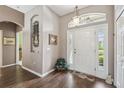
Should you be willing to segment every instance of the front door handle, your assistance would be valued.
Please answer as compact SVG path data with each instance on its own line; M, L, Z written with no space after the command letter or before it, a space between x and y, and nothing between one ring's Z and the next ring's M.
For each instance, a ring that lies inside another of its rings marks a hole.
M74 49L74 54L76 54L76 49Z

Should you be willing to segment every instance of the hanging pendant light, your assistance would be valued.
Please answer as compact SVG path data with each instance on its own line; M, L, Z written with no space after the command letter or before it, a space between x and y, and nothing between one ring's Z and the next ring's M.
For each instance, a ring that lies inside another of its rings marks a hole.
M74 10L75 14L75 16L71 19L73 20L73 24L76 26L79 25L80 21L78 11L78 6L75 6Z

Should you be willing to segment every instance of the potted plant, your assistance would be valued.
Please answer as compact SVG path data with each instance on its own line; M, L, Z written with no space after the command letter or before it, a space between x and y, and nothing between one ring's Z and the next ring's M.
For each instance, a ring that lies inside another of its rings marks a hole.
M67 63L64 58L61 58L57 59L57 61L55 65L55 69L59 71L68 70L69 65Z

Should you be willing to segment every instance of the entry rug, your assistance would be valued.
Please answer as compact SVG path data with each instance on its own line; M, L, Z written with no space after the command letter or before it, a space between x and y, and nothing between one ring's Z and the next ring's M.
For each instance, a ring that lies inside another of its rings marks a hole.
M93 82L95 81L95 78L92 77L92 78L86 75L87 74L83 74L75 72L74 73L74 74L83 79L87 79L88 81Z

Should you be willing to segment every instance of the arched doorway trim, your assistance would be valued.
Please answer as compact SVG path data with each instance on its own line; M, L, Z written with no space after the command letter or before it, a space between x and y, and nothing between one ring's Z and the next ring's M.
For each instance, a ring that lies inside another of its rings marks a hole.
M24 26L16 22L8 20L0 20L0 24L2 22L10 22L15 24L22 28L24 27Z

